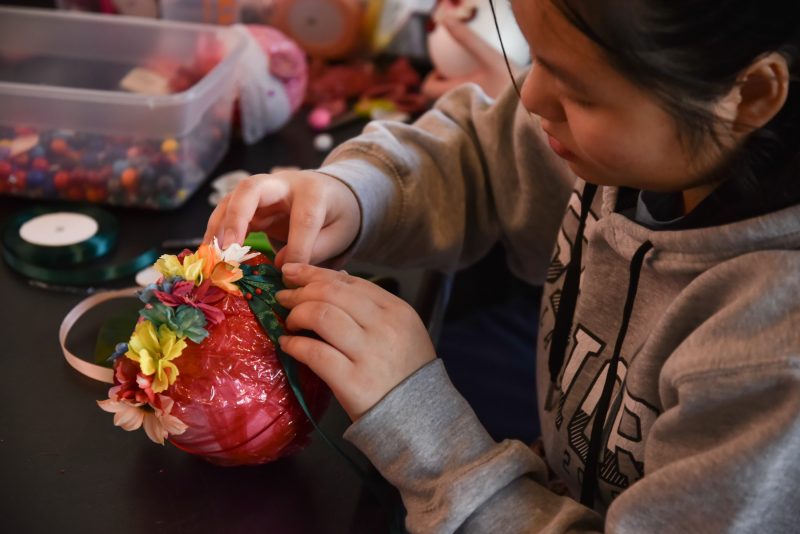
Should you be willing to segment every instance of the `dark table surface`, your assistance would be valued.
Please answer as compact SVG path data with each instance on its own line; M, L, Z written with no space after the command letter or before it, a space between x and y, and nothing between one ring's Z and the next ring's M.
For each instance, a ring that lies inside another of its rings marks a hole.
M373 500L363 491L360 479L317 435L304 451L264 466L221 468L182 452L169 444L162 447L149 441L142 430L128 433L112 426L112 415L99 410L94 401L106 398L108 386L80 375L63 360L56 335L63 317L84 296L32 287L4 263L0 264L0 370L0 532L119 532L209 532L332 533L385 531L384 517ZM169 213L108 207L120 222L120 245L115 255L127 259L167 238L189 238L201 235L212 208L207 201L211 186L207 183L182 207ZM235 168L260 173L278 165L318 166L324 155L313 149L309 128L298 118L281 131L248 148L236 141L212 176ZM90 358L100 321L86 318L68 341L73 351ZM328 434L339 439L349 422L335 401L321 421ZM0 225L20 210L48 203L0 196ZM411 300L427 293L412 283L401 289ZM338 141L359 131L355 127L335 134Z

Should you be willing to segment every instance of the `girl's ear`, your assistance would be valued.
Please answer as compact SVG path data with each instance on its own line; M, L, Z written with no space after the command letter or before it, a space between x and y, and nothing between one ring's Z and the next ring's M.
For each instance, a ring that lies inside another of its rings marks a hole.
M773 52L760 57L755 61L740 74L739 81L730 94L724 99L723 106L727 103L735 105L735 109L730 109L733 120L733 130L735 134L746 135L764 126L781 110L786 101L789 88L789 69L786 58L777 52Z

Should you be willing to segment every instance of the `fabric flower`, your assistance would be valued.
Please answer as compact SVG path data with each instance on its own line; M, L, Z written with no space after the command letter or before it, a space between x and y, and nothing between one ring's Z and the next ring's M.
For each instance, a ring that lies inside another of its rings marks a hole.
M155 402L155 406L142 403L132 402L128 400L115 400L117 387L109 389L109 399L97 402L100 408L109 413L114 413L114 424L128 431L133 431L143 426L148 437L153 441L163 445L165 439L172 435L179 435L185 432L188 426L176 417L170 414L174 403L172 399L163 395L159 395Z
M224 312L214 305L222 300L226 293L220 288L213 286L211 280L207 279L198 288L191 282L184 281L176 283L173 287L171 292L159 291L155 291L154 294L158 300L166 306L175 307L186 305L199 309L205 316L208 322L214 324L218 324L225 319Z
M132 401L127 399L119 400L115 400L120 386L114 386L109 391L109 399L97 402L101 409L110 413L114 413L114 425L122 428L128 431L136 430L141 426L145 415L145 410L141 408L145 403Z
M184 280L178 277L170 277L166 278L162 278L158 283L153 283L149 284L137 292L139 299L145 304L149 304L153 300L155 292L161 291L159 292L171 293L175 284Z
M154 407L152 414L146 414L143 421L144 429L148 437L153 441L163 445L165 439L172 435L179 435L185 432L188 426L178 418L170 413L175 402L168 396L158 395L160 407Z
M234 295L241 296L240 288L234 283L243 277L242 269L237 266L222 262L217 264L212 272L211 279L212 284Z
M204 259L197 254L190 254L182 257L164 254L154 263L154 268L165 278L177 277L189 281L191 281L198 285L203 281L203 271Z
M203 266L205 262L204 259L197 254L192 254L183 258L183 278L188 281L192 281L197 285L201 284L203 280Z
M237 265L255 257L258 256L258 252L250 253L251 247L249 246L244 246L234 243L228 246L226 249L222 250L219 246L216 236L213 241L212 246L215 251L222 259L221 261Z
M114 370L114 381L117 386L115 400L125 400L138 403L150 403L154 402L155 394L152 390L152 381L141 374L139 365L134 361L129 358L120 358L115 361Z
M205 328L207 321L203 312L196 308L188 305L179 305L176 309L159 302L149 305L138 312L141 318L152 323L155 329L160 329L163 325L179 338L187 338L196 343L201 343L209 334Z
M121 356L125 354L128 349L127 343L123 342L119 342L115 346L114 352L107 358L107 361L114 362Z
M204 280L210 279L213 270L217 263L224 260L222 253L218 248L208 244L201 244L196 253L197 256L203 259L203 274Z
M125 356L139 363L142 373L147 376L153 375L152 388L153 392L160 393L174 383L179 373L177 366L171 361L179 356L186 346L184 339L180 338L165 324L160 325L157 332L152 322L148 321L142 321L137 324L134 332L128 344L129 349Z
M153 267L166 278L178 277L183 278L183 265L176 255L163 254L156 262Z

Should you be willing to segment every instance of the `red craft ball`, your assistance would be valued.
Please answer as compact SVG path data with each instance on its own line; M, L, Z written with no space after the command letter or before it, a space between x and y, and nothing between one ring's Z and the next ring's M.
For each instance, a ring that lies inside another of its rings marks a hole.
M302 449L308 442L312 427L293 394L273 345L252 313L245 298L227 294L218 306L225 314L225 320L216 325L207 325L209 336L200 345L189 342L178 360L180 373L176 381L166 392L175 402L171 412L189 426L183 434L170 437L170 441L184 451L201 456L214 463L225 465L257 464L269 462ZM329 403L330 392L326 385L306 367L297 362L299 380L308 406L315 418L319 418ZM252 263L264 263L262 255Z

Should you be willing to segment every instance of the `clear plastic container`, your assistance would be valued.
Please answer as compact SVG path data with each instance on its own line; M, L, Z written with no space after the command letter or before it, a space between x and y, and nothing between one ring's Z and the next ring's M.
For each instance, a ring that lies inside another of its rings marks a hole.
M160 7L163 19L227 25L239 22L239 12L240 8L238 0L161 0Z
M226 152L229 141L238 62L245 45L243 37L231 29L130 17L118 17L47 10L0 8L0 193L32 197L62 199L161 209L178 207L196 190ZM136 83L128 83L132 74L145 75Z

